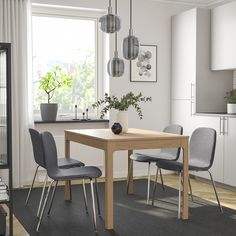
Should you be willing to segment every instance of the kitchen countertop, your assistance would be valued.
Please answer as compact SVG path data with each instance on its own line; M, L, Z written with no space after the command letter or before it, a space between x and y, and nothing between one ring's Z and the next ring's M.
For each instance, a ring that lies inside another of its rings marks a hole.
M234 118L236 118L236 113L232 113L232 114L224 112L197 112L195 113L194 114L194 115L199 116L219 116L217 117L224 116Z

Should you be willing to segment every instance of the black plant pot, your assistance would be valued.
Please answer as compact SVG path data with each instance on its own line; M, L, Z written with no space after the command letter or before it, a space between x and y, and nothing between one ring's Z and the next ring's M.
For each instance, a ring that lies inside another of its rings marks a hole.
M114 123L111 128L112 132L115 134L120 134L122 131L122 125L121 127L120 123Z

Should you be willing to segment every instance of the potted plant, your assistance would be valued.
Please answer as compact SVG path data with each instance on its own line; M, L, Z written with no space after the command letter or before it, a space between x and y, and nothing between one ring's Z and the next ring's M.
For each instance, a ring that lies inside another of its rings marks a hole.
M73 77L64 71L62 69L60 66L56 66L49 71L44 75L40 77L39 82L39 89L44 90L47 95L47 103L41 103L40 106L41 116L43 121L55 121L57 116L58 104L56 103L51 103L51 101L54 95L54 93L56 89L65 88L70 88L72 85Z
M127 111L129 107L133 107L136 110L139 117L141 119L143 118L143 114L140 106L139 105L140 102L146 102L151 101L151 97L146 97L142 95L142 93L137 94L139 95L134 95L131 91L125 95L120 98L120 99L115 96L109 96L106 92L104 99L101 99L92 105L94 108L99 107L102 105L104 105L101 111L100 119L101 118L102 119L109 110L113 109L118 110L117 117L117 122L121 124L122 128L122 132L127 132L128 128L128 115Z
M236 89L232 90L231 91L226 93L226 97L225 98L227 102L227 113L236 113Z

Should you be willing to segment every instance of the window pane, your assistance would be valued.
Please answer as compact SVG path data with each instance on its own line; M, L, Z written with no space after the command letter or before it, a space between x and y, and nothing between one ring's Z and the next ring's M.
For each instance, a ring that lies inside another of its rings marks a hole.
M33 16L33 45L34 67L34 109L39 111L39 103L47 103L47 94L42 90L38 90L40 76L44 75L54 67L59 66L66 72L73 76L73 84L72 88L60 89L56 90L51 101L59 104L59 112L73 112L74 105L77 104L80 112L84 111L87 107L92 111L91 105L97 98L96 59L96 21L92 19L85 19L51 16Z

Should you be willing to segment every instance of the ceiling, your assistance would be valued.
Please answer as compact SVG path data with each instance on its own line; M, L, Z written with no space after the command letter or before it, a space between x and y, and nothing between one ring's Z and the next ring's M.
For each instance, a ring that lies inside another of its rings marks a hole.
M218 4L220 4L232 1L233 0L155 0L153 1L157 1L165 3L175 3L179 4L190 5L198 7L207 7L212 6Z

